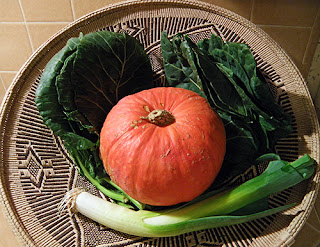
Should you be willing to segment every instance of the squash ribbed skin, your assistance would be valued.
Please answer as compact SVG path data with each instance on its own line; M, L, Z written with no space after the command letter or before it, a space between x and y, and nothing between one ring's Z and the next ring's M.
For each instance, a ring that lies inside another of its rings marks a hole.
M203 193L213 182L221 167L225 152L226 140L224 127L220 118L212 109L204 98L193 92L182 88L158 87L127 96L120 100L112 109L105 120L100 136L100 154L105 168L111 179L125 191L131 197L144 203L157 206L167 206L189 201ZM167 126L161 127L154 124L145 119L152 110L164 109L174 115L175 121Z

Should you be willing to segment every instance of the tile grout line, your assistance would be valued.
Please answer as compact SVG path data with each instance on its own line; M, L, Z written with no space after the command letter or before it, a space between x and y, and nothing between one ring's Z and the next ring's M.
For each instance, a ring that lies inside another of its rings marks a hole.
M7 89L6 88L3 80L0 74L0 81L2 85L3 89L4 87L5 93Z
M270 24L263 24L255 23L255 25L263 27L273 27L288 28L295 28L308 29L312 30L312 26L296 26L286 25Z
M319 54L320 48L320 39L319 39L313 53L313 55L311 59L310 67L306 78L306 81L308 88L312 88L312 92L311 90L310 93L313 97L312 98L314 104L316 108L320 108L320 84L318 83L320 79L320 76L319 71L311 81L310 77L311 79L311 70L314 69L315 64L317 59L320 59L320 52ZM313 29L311 30L310 37L308 42L308 46L310 46L312 33L317 27L317 21L320 21L320 7L319 5L318 11L313 24ZM305 62L306 58L306 53L301 61ZM320 117L319 113L318 116Z
M248 20L252 21L253 17L253 12L255 1L256 0L251 0L251 4L250 15L250 19Z
M0 70L0 73L16 73L19 71L13 70Z
M306 50L302 59L302 63L305 64L306 62L306 54L308 50L308 49L310 46L312 41L311 38L314 31L317 27L317 20L319 20L320 22L320 8L319 6L317 13L317 14L314 19L313 25L311 26L311 30L309 38L307 44ZM314 56L315 54L312 55ZM312 58L313 61L313 56ZM312 64L312 61L311 62Z
M318 212L316 207L314 207L314 212L315 210L316 217L318 221L319 224L320 222L320 220ZM319 230L320 230L320 229L319 228Z
M306 222L306 226L307 225L315 231L320 234L320 230L318 229L314 226L308 222Z
M54 23L62 24L71 23L68 21L28 21L28 23L37 24L49 24L53 23L56 24ZM27 22L23 21L11 21L13 22L5 21L0 21L0 24L24 24Z
M70 0L70 2L72 14L73 22L75 19L75 14L73 0Z
M316 83L316 88L313 88L311 93L311 91L310 91L313 100L316 105L316 99L320 99L320 83L320 70L316 75L312 75L313 72L314 74L314 69L317 68L317 61L319 61L320 57L320 43L318 42L315 49L311 63L310 67L309 72L306 79L307 86L310 87L309 84L311 85ZM319 83L317 83L317 79L319 82Z
M21 2L21 0L18 0L19 4L22 14L24 22L28 37L32 52L34 52L34 47L32 43L30 34L28 26L26 20L25 15Z

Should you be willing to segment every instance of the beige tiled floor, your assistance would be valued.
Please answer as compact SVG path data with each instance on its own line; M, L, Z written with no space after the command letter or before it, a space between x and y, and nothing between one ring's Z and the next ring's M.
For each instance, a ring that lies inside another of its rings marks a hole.
M66 22L73 21L72 9L70 0L55 0L54 3L52 1L34 0L20 0L22 12L24 16L26 22Z
M320 117L320 41L316 49L313 60L308 76L307 80L310 90L311 95L314 100L314 102L317 112L319 119Z
M287 26L277 25L259 25L263 30L270 34L271 37L276 41L281 44L286 44L286 52L290 54L292 59L298 67L302 69L304 64L303 63L306 52L308 41L310 36L311 30L310 28L298 27ZM287 42L287 40L295 41L293 42Z
M119 2L119 0L28 0L0 0L0 101L2 100L12 81L17 72L24 63L37 48L56 32L80 17L102 7ZM209 0L201 0L206 2L226 8L248 19L260 27L279 43L296 64L305 78L316 106L320 108L320 49L319 45L320 29L320 0ZM320 244L320 228L319 211L314 211L311 217L313 221L305 226L296 241L295 247L306 246L316 246L313 240L317 239ZM18 246L16 240L11 231L6 228L7 224L0 213L0 246ZM316 207L320 208L319 201ZM315 52L318 45L317 54Z
M47 35L43 35L45 34L49 34L58 32L58 31L66 26L70 22L27 22L27 27L29 34L31 46L32 46L33 50L37 48L42 44L48 39Z
M318 0L308 0L304 1L298 0L285 1L273 0L257 0L259 1L254 1L253 6L252 16L251 20L256 24L271 25L295 26L302 27L310 27L313 25L316 16L318 12L319 2Z
M30 55L46 40L58 30L62 28L72 21L90 12L103 7L108 4L116 3L120 0L58 0L54 2L47 0L0 0L0 75L7 72L16 73ZM227 0L203 0L203 1L221 6L230 10L250 20L259 26L273 37L284 49L292 58L305 78L307 78L315 48L320 36L320 17L319 12L320 0L293 0L289 1L283 0ZM7 80L9 77L4 76L3 82L8 84ZM0 89L0 98L3 97L4 91Z
M13 0L7 1L1 0L0 3L1 8L0 9L0 21L3 22L23 22L24 20L20 6L19 1L20 0Z
M77 19L93 11L106 6L106 4L114 4L120 2L120 0L95 0L91 1L83 0L71 0L73 8L74 16L75 19Z
M0 23L0 32L1 66L1 71L15 71L19 70L19 69L32 53L29 36L26 27L24 23L16 22L9 22L7 23Z

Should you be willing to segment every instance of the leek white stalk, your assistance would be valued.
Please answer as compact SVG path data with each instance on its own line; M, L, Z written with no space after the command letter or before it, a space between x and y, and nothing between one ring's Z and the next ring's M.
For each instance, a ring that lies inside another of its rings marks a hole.
M286 209L292 205L285 206L269 210L249 216L229 216L209 217L191 220L187 220L182 217L178 223L170 223L169 219L166 225L161 218L158 225L155 220L150 225L145 221L161 216L161 213L144 210L137 211L115 204L93 195L81 189L77 188L68 192L63 202L60 206L60 210L63 210L64 206L67 204L71 211L76 213L80 213L96 222L108 227L131 235L147 237L166 237L180 235L188 232L206 229L216 227L230 225L230 219L235 224L244 222L273 214ZM174 222L177 219L172 218Z
M142 210L136 211L110 202L77 188L68 192L65 197L60 206L60 210L64 210L65 206L69 207L72 212L78 212L101 224L116 230L132 235L148 237L160 237L173 236L193 231L241 223L273 214L286 209L293 205L288 205L263 211L258 213L237 216L229 214L235 211L270 195L295 185L303 180L311 177L314 172L314 160L307 155L291 163L286 162L279 159L271 162L266 170L260 175L234 188L214 195L208 198L174 209L166 211L152 211Z
M135 211L130 209L108 201L84 191L84 190L77 188L69 192L69 194L65 197L67 201L63 202L68 204L72 212L78 212L95 221L110 228L124 232L134 235L138 233L148 236L150 234L147 230L147 228L143 227L143 216L147 211L139 210L141 211Z

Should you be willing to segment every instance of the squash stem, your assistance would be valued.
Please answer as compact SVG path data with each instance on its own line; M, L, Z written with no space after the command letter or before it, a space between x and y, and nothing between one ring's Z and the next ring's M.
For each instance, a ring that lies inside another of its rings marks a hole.
M175 122L175 118L172 114L172 113L163 109L157 109L155 110L154 110L148 114L147 118L149 122L158 126L163 127L167 126Z

